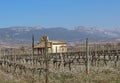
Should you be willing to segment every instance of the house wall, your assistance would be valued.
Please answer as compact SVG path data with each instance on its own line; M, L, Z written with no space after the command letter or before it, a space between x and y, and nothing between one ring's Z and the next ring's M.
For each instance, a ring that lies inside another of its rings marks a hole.
M66 44L61 44L57 45L52 45L52 52L54 53L58 52L57 53L63 52L67 52L67 49Z

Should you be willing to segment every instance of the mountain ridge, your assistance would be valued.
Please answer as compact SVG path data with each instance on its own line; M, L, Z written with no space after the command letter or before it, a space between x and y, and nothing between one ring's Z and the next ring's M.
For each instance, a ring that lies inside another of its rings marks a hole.
M6 43L11 44L30 44L31 42L31 38L34 33L35 39L35 41L38 42L40 38L43 34L47 34L49 37L49 39L54 40L61 40L69 43L70 42L81 42L85 40L85 38L89 38L92 41L103 41L101 40L105 41L110 40L120 39L119 34L120 36L120 29L114 30L109 30L99 29L95 27L91 27L79 26L69 29L64 28L62 27L46 28L39 26L28 27L24 26L16 26L16 27L0 28L0 43L1 41L3 45L3 40L6 45Z

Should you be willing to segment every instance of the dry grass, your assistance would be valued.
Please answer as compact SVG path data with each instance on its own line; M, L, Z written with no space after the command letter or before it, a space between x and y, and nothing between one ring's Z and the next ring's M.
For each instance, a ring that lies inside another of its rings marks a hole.
M62 72L64 71L58 72L53 72L49 73L49 82L52 83L120 83L120 71L118 71L114 69L108 69L104 68L106 69L95 68L93 69L92 67L88 76L86 75L85 71L79 73L75 73L71 71L67 72ZM34 78L31 74L23 75L14 75L11 73L7 73L0 70L0 83L45 83L44 80L44 75L40 76L42 77L38 79L36 74L35 76L34 74Z
M51 83L120 83L120 72L108 70L104 70L100 72L90 72L88 76L87 76L85 72L80 73L76 74L64 73L59 74L53 73L53 75L50 80L51 80Z
M0 83L26 83L24 82L19 78L16 77L9 73L6 73L0 70Z

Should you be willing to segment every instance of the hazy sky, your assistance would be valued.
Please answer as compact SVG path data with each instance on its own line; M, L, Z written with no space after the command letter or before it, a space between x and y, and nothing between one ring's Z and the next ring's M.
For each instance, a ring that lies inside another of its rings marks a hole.
M36 26L40 25L44 27L61 27L70 28L72 27L81 25L86 26L93 26L101 28L120 28L120 0L0 0L0 28L8 27L13 26Z

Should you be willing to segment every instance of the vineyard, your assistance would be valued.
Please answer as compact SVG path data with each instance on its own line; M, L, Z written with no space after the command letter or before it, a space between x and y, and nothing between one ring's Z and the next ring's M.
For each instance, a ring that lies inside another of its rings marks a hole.
M0 68L6 72L11 73L17 76L20 76L25 75L32 78L33 79L29 79L33 81L30 82L38 82L44 83L41 80L45 79L45 75L46 71L48 71L48 75L57 74L68 73L72 74L73 73L79 73L86 72L86 63L87 59L86 56L86 52L84 51L80 52L75 52L59 53L55 53L49 54L48 52L48 56L47 59L46 58L44 55L40 55L34 54L34 56L25 54L19 55L5 55L4 53L2 57L1 55L0 64ZM91 70L94 71L96 73L98 73L108 68L109 70L109 68L115 71L118 71L119 74L120 70L120 50L100 50L98 51L90 51L89 54L89 62L90 72ZM46 68L46 60L47 60L48 63L48 68ZM51 80L51 83L53 83L54 80ZM51 79L53 78L50 75Z
M78 51L70 51L62 53L48 53L47 50L47 46L46 44L45 51L43 54L38 54L33 51L35 50L29 51L27 50L23 52L19 52L16 50L11 50L13 51L7 50L5 50L1 49L0 55L1 53L0 60L0 70L8 74L14 75L12 76L20 78L25 81L23 82L26 83L68 83L66 82L73 83L119 83L120 81L120 50L119 48L107 49L89 49L88 44L88 42L86 42L86 50ZM20 82L15 82L18 83L22 83Z

